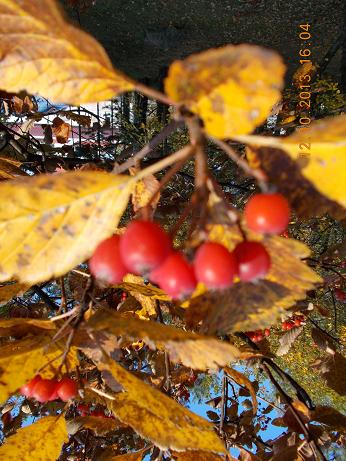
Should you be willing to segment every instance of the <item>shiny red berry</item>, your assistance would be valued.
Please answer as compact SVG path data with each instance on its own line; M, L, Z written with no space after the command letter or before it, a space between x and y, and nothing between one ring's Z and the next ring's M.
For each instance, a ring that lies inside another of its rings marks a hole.
M121 258L119 249L120 237L115 235L101 242L97 247L89 262L90 272L97 278L109 284L119 284L128 271L124 263Z
M74 398L77 394L78 390L78 387L76 381L70 378L67 377L63 377L59 382L57 388L57 393L59 397L62 401L67 401Z
M148 221L137 220L130 222L120 240L120 253L125 264L129 271L136 274L144 274L151 271L160 265L165 259L171 251L171 243L168 235L157 223Z
M234 254L228 251L227 248L220 244L215 242L206 242L199 247L194 258L194 268L196 277L198 281L204 283L208 288L215 289L224 289L229 287L233 284L233 280L237 272L237 262Z
M290 214L290 207L288 202L285 197L280 194L276 193L274 194L257 194L251 197L247 203L244 210L244 215L249 229L258 232L270 234L279 234L285 230L289 222Z
M268 328L267 327L264 331L264 335L267 337L271 336L270 335L270 329Z
M255 280L264 277L269 270L271 263L270 257L264 246L260 242L244 241L237 245L234 252L238 265L238 275L241 280L246 282Z
M41 379L35 386L33 390L32 397L34 397L38 402L43 403L48 401L55 400L56 392L56 388L57 384L56 380L46 379Z
M36 375L34 378L27 383L23 385L20 389L20 393L26 397L30 398L31 396L32 398L34 387L35 389L36 384L42 380L42 378L40 375Z
M151 273L149 277L153 282L157 284L169 295L174 299L179 299L191 294L194 290L197 283L193 268L179 252L172 252L160 266L153 271Z

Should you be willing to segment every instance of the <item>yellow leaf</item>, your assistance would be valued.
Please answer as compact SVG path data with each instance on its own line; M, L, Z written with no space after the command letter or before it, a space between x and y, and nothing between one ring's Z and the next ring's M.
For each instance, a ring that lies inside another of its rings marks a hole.
M31 287L28 285L18 283L14 283L12 284L11 284L0 286L0 304L4 304L10 300L14 297L19 297L24 293Z
M136 297L136 295L141 295L155 299L163 301L170 301L171 299L164 291L150 284L145 285L142 277L131 274L126 274L123 279L123 283L116 287L126 291L133 296Z
M89 257L99 242L113 233L126 206L133 184L127 176L118 176L101 172L87 171L83 172L68 172L57 175L41 175L20 180L16 180L0 184L0 192L2 199L0 205L0 281L16 278L23 282L32 284L62 275Z
M186 106L202 118L207 133L218 138L226 138L249 133L257 126L264 122L274 104L280 99L285 67L280 56L273 51L257 46L244 44L235 46L231 45L193 55L182 61L175 61L170 67L168 76L165 82L166 93L173 100Z
M291 158L298 162L303 176L313 183L317 190L331 199L346 207L346 190L345 181L346 159L346 114L338 116L325 118L314 122L307 128L297 129L292 135L285 137L238 136L234 137L241 142L259 146L269 146L283 149L289 154Z
M163 347L168 351L170 358L173 362L183 363L185 366L200 370L215 369L237 359L241 358L241 353L236 347L229 343L220 341L213 337L199 335L155 322L151 321L141 320L136 318L123 316L118 313L108 309L100 309L94 315L87 324L87 328L97 331L109 333L115 336L122 336L134 340L141 339L145 342L152 348L159 347Z
M0 448L0 458L9 461L33 461L55 461L59 456L62 449L62 445L68 440L65 421L63 417L47 416L32 424L18 430L15 434L8 438L4 444Z
M15 160L10 158L4 157L0 157L0 181L2 180L13 179L19 176L27 176L25 172L20 169L21 162Z
M54 102L59 102L76 105L110 99L119 93L133 89L133 82L119 71L114 70L108 57L101 45L92 37L65 21L57 2L53 0L0 0L0 58L1 88L15 93L24 90L32 94L38 93Z
M230 376L239 384L246 387L250 393L252 400L253 408L253 412L256 416L258 404L257 403L256 393L253 386L251 382L244 374L240 372L235 369L229 367L225 367L224 369L225 373Z
M90 416L80 416L66 421L68 432L71 435L73 435L81 429L82 427L87 428L94 432L98 436L102 436L118 428L119 428L119 424L115 419L106 417ZM122 426L121 422L120 426Z
M132 203L135 214L140 208L147 206L150 200L155 193L158 189L160 183L153 174L148 175L148 176L137 182L132 195ZM158 193L153 201L150 206L152 215L153 214L160 199L160 193ZM134 167L130 169L131 175L135 175L139 170Z
M162 449L188 450L187 449L203 450L211 452L225 453L225 448L221 440L214 431L212 425L204 419L191 412L164 394L146 384L111 359L104 355L97 367L103 371L103 376L109 386L114 385L114 379L122 386L125 392L116 394L109 405L117 419L130 426L143 437L148 439Z
M38 336L30 336L19 340L6 343L0 347L0 402L4 402L25 383L34 377L38 370L52 360L57 360L40 372L42 376L50 378L54 376L55 368L60 364L58 360L64 350L53 344L46 352L46 347L51 342L51 337L43 334ZM69 363L70 369L75 360L74 353L70 351L68 361L73 360Z
M56 327L53 322L49 320L31 319L15 318L10 319L0 319L0 337L5 337L9 336L20 337L24 336L29 333L33 334L38 332L42 334L43 333L48 330L56 330Z
M224 456L220 456L215 454L209 453L205 451L201 451L189 450L190 451L178 452L174 452L172 453L174 457L173 459L177 461L225 461L225 460ZM235 461L235 458L234 458L229 455L228 456L227 461Z

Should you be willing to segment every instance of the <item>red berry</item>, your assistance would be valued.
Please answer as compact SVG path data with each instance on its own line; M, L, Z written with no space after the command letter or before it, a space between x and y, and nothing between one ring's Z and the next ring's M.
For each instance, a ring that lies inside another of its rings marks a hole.
M291 320L287 321L287 328L288 330L292 329L295 325L295 322Z
M270 256L264 246L260 242L244 241L237 245L234 252L238 265L238 272L239 278L243 281L252 281L261 278L267 274L271 264Z
M193 268L179 252L172 252L161 265L150 274L150 279L157 284L169 295L174 299L178 299L191 294L194 290L197 284Z
M264 331L264 335L267 337L271 336L270 335L270 329L268 328L267 327Z
M125 301L126 300L128 295L127 294L126 292L122 292L121 297L121 301Z
M302 319L298 317L294 319L294 326L295 326L299 327L302 323Z
M63 377L58 384L57 389L57 393L59 397L62 401L67 401L74 398L77 394L78 388L76 381L70 378L66 377Z
M224 289L230 287L233 283L233 279L237 272L237 262L233 253L231 253L221 244L214 242L206 242L199 247L196 253L194 261L194 268L197 280L204 283L208 288L215 289Z
M38 401L42 403L53 400L55 399L57 382L55 380L47 379L41 379L35 386L33 390L32 396Z
M339 288L335 288L334 291L334 295L337 300L337 301L344 302L346 301L346 292Z
M287 230L283 232L280 236L285 238L289 238L289 235Z
M32 397L34 388L35 388L36 384L42 380L42 378L40 375L36 375L34 378L27 383L23 385L20 389L20 393L26 397Z
M80 412L81 416L87 416L89 412L90 409L88 405L80 404L78 404L77 409Z
M264 338L263 334L261 333L263 332L258 332L260 333L256 333L256 338L254 342L259 342L263 340Z
M90 272L97 278L111 284L119 284L128 271L125 266L121 258L119 249L120 239L119 235L115 235L101 242L97 247L89 262Z
M288 327L289 325L287 321L283 321L285 322L282 322L282 330L286 331L286 330L290 329Z
M169 236L166 233L157 223L138 220L130 222L121 238L120 243L120 253L125 264L129 271L138 274L143 274L151 271L161 264L171 251L171 244Z
M247 225L251 230L258 232L270 234L279 234L285 230L289 222L290 214L290 207L288 201L280 194L277 193L273 194L257 194L251 197L245 206L244 213Z

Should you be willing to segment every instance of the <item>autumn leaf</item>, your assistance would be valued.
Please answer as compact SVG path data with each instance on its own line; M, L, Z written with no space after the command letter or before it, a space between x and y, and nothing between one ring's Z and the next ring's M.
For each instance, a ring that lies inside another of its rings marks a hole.
M144 449L139 451L128 453L120 455L115 454L111 449L107 449L98 457L98 461L142 461L143 456L148 450L149 449Z
M113 233L126 206L133 184L126 176L118 176L100 172L69 172L58 175L41 175L21 180L10 181L0 185L2 200L0 206L0 281L16 278L23 282L32 284L62 275L89 257L99 242Z
M174 460L179 461L225 461L225 457L220 455L214 454L204 451L195 451L188 450L190 451L178 452L172 452L173 458ZM227 460L230 461L235 461L235 458L234 458L229 455L228 456Z
M62 115L68 119L69 119L76 122L80 125L84 127L90 127L91 123L91 117L87 115L82 114L71 111L60 111L59 114Z
M282 356L288 353L289 349L290 349L294 342L303 330L303 327L295 327L285 333L279 340L280 346L276 352L277 357L278 356Z
M254 388L250 380L242 373L235 369L229 367L225 367L224 370L226 374L234 379L238 384L247 388L250 393L252 401L253 407L253 412L256 416L258 406L255 389Z
M263 147L255 150L247 148L247 159L250 165L256 168L260 167L266 174L270 182L276 186L277 190L283 194L288 200L292 209L298 217L307 218L319 216L326 213L338 219L344 218L346 214L345 210L341 205L322 194L311 181L304 176L298 162L296 162L285 152L281 149L267 147Z
M346 416L335 409L331 407L323 406L316 406L315 410L311 411L311 419L325 425L330 426L334 430L345 430L346 424Z
M326 382L328 386L334 390L340 395L345 396L346 394L346 359L343 355L338 352L334 354L330 354L328 358L313 365L313 366L321 375Z
M133 428L141 436L150 440L161 449L189 450L204 450L209 452L224 453L225 449L222 442L213 430L213 426L204 419L191 412L164 394L144 383L114 361L104 355L102 361L98 363L98 367L102 372L102 376L111 388L114 384L114 380L122 386L125 392L116 394L109 404L115 416Z
M119 423L115 419L106 417L88 416L80 416L67 421L67 428L69 435L72 435L79 431L83 427L89 429L94 432L98 436L103 436L119 427Z
M16 177L21 176L27 176L26 173L19 168L22 162L20 162L14 159L7 157L0 157L0 181L5 180L18 178Z
M68 440L65 421L63 417L47 416L28 426L21 428L0 447L0 457L9 461L33 461L55 461L59 456L62 449L62 445Z
M42 367L53 361L51 365L45 368L40 372L43 377L52 378L55 371L55 367L59 365L59 359L64 351L56 345L52 345L47 351L47 348L51 341L51 337L47 334L36 335L37 336L30 336L16 341L12 341L4 344L0 347L0 402L4 402L25 383L34 377L38 370ZM75 350L71 350L67 358L70 369L76 365Z
M15 318L10 319L0 319L0 337L6 337L10 336L15 337L22 337L30 333L32 334L36 334L38 333L43 334L50 331L56 330L56 327L53 322L49 320L31 319Z
M140 295L154 299L164 301L170 301L171 299L164 291L156 287L151 284L144 284L142 277L136 276L132 274L126 274L123 279L123 283L116 286L119 288L135 297L138 295Z
M153 174L148 175L148 176L137 182L131 197L133 207L135 214L140 209L148 205L153 196L159 188L159 182ZM160 199L160 193L157 193L154 200L150 203L150 211L152 217ZM131 175L135 176L139 169L134 167L130 169Z
M173 362L182 362L185 366L201 370L212 369L216 369L220 366L226 365L233 361L242 357L245 358L237 348L231 344L226 342L222 342L212 337L203 336L181 330L171 326L121 315L109 309L100 309L93 316L86 325L87 329L92 330L95 334L97 331L110 333L115 336L123 336L129 339L134 340L141 339L145 342L152 348L164 348L168 351L170 358Z
M55 117L52 123L52 130L56 138L57 143L65 144L68 141L71 129L70 125L62 120L60 117Z
M13 283L6 285L0 286L0 304L3 304L15 297L19 297L23 295L30 287L30 285L28 285L17 283Z
M56 1L50 0L24 0L20 2L13 0L0 0L0 56L1 88L7 91L16 93L24 89L29 93L34 94L38 93L54 102L78 105L85 103L107 100L122 92L131 90L134 86L133 82L119 71L113 69L110 61L104 50L97 41L86 33L69 24L64 18Z
M192 55L182 61L176 61L170 66L168 76L165 81L165 89L167 94L172 100L183 104L202 118L207 133L218 138L226 138L251 132L267 118L273 105L280 99L285 67L280 56L273 51L258 46L242 44L242 45L229 45L221 48L209 50L198 54Z
M334 200L344 207L346 207L346 190L344 178L344 172L346 168L346 115L339 115L341 116L330 117L312 122L308 128L296 130L293 134L287 137L234 136L234 138L242 142L257 146L267 146L279 148L285 150L292 159L296 161L301 169L302 175L313 184L316 189L330 199Z

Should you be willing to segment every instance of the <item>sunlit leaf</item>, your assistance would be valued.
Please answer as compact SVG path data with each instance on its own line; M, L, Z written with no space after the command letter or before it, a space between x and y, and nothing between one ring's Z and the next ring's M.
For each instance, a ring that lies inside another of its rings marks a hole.
M143 456L147 450L147 449L142 450L135 452L128 453L120 455L115 454L111 449L108 449L99 456L98 461L142 461Z
M295 327L285 333L279 340L280 346L276 352L276 355L281 356L286 354L289 350L293 344L296 339L300 334L303 330L303 327Z
M111 388L115 380L124 388L125 392L116 394L114 399L109 404L115 416L130 426L143 437L148 439L162 449L171 448L177 450L202 450L219 453L224 453L225 449L221 440L215 433L211 424L199 416L191 412L164 394L144 383L108 357L104 356L98 367L107 383Z
M69 434L72 435L74 434L83 427L89 429L94 432L98 436L102 436L118 428L119 424L115 419L106 417L88 416L81 416L70 420L66 422Z
M52 123L52 131L56 138L57 143L65 144L68 141L71 129L70 124L69 124L65 122L59 117L55 117Z
M172 453L173 457L174 460L179 461L225 461L225 457L220 455L214 454L204 451L195 451L188 450L190 451L178 452L174 452ZM236 459L229 455L228 460L229 461L233 461Z
M312 122L308 128L296 130L293 134L287 137L279 137L235 136L239 141L259 146L269 146L283 149L297 162L301 169L303 176L310 181L318 191L332 200L334 200L346 208L346 190L344 176L344 172L346 168L346 115L339 115L341 116L330 117Z
M87 328L97 331L110 333L115 336L122 336L134 340L141 339L154 349L156 347L163 348L168 351L171 361L181 363L188 367L201 370L212 369L216 369L220 366L226 365L235 360L243 357L241 353L236 347L229 343L220 341L212 337L203 336L181 330L169 325L164 325L156 322L141 320L135 318L123 316L111 310L104 309L97 311L87 324Z
M170 301L171 299L164 291L150 284L144 284L142 277L136 276L132 274L128 274L123 278L124 282L116 287L128 292L128 293L134 296L138 294L162 301Z
M24 0L19 2L14 0L0 0L0 47L1 61L0 66L1 80L0 87L14 93L25 89L32 94L38 93L54 102L59 102L77 105L84 103L107 100L122 92L133 89L133 82L120 72L113 69L111 63L104 50L97 41L86 33L69 24L63 17L57 2L52 0Z
M5 443L0 448L0 458L9 461L33 461L55 461L59 456L62 449L62 445L68 440L65 421L64 417L47 416L32 424L26 427L19 429L16 434L7 439Z
M0 185L1 200L0 209L0 280L4 281L15 278L21 281L34 284L63 274L88 258L98 243L113 233L126 206L132 186L127 176L117 176L100 172L69 172L56 175L44 175L6 182Z
M171 99L186 106L192 111L198 114L203 120L207 133L218 138L226 138L251 132L267 118L273 105L280 99L285 67L280 56L273 51L258 46L242 44L234 46L230 45L220 48L210 50L190 56L182 61L176 61L170 66L168 76L165 81L166 92Z

